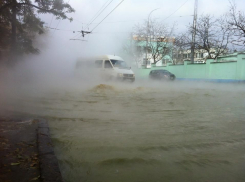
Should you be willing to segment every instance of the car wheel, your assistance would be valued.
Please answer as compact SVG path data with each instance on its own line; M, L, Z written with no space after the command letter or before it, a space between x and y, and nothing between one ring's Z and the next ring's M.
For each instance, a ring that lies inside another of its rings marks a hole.
M175 76L173 75L171 75L170 78L170 80L173 80L171 81L175 80Z

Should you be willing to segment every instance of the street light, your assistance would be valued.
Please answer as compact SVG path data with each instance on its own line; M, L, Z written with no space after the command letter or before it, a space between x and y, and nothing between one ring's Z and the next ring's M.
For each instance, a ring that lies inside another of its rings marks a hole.
M198 0L195 0L194 10L193 23L193 27L192 38L191 53L191 63L194 63L195 45L195 42L196 30L197 14Z
M145 57L146 63L146 68L147 66L147 59L148 55L147 57L148 49L148 42L149 28L149 19L151 14L156 10L160 9L161 8L157 8L155 9L154 9L150 12L148 16L147 27L147 31L146 44L146 59Z

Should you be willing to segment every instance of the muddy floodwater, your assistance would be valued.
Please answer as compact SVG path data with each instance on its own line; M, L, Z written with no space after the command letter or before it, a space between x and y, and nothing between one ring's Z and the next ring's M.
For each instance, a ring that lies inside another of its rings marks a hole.
M211 182L245 182L245 84L232 84L188 83L175 81L163 83L126 83L90 84L85 87L73 86L54 88L40 92L31 88L26 88L25 94L12 96L6 103L5 108L9 111L16 114L46 118L49 122L51 135L63 178L67 182L163 182L167 181L188 182L192 181Z

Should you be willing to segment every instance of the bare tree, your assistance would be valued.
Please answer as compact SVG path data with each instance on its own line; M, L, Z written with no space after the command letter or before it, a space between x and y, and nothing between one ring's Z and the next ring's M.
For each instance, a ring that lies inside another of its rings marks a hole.
M190 48L191 47L192 39L191 41L191 36L188 35L191 35L187 32L188 33L181 33L177 35L175 35L175 40L173 46L173 58L174 64L178 64L176 63L181 62L184 60L184 52Z
M208 54L208 58L212 59L216 59L219 56L227 52L227 50L230 40L232 33L225 22L224 16L218 19L214 19L211 15L205 15L198 18L196 28L196 36L195 49L199 49L206 50ZM192 26L189 26L189 32L192 34L194 30Z
M236 5L234 1L230 1L230 7L229 12L225 15L227 15L227 22L229 26L230 29L234 34L232 41L233 44L238 46L242 46L245 47L245 16L244 12L240 11L238 11Z
M146 20L143 24L139 24L134 27L134 31L133 34L137 37L135 40L140 46L144 46L144 51L153 59L155 63L161 60L165 55L169 55L171 52L172 45L174 41L172 37L174 26L170 28L162 23L156 22L157 21L152 21L148 22Z
M127 57L135 61L136 65L142 64L141 63L142 60L139 59L144 55L144 49L141 49L143 48L137 45L137 41L134 41L134 40L136 37L131 33L128 38L127 40L128 41L123 44L123 49L126 54L125 57Z

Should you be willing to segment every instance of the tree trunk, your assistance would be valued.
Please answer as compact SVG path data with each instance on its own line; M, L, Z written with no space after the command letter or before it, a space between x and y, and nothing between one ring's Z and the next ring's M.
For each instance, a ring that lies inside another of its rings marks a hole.
M17 49L16 40L16 8L17 4L16 0L12 0L12 17L11 24L12 28L11 41L11 47L10 64L11 64L15 61Z

